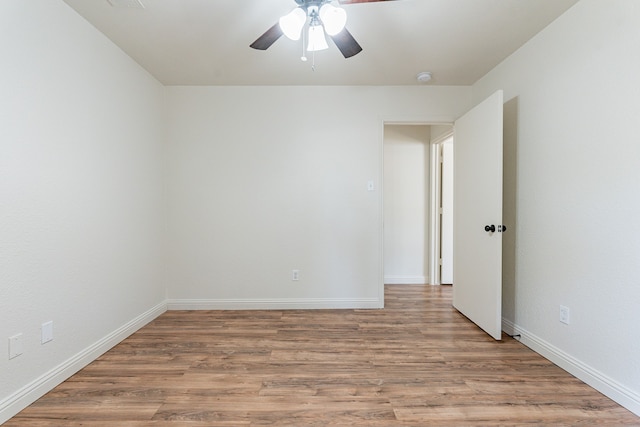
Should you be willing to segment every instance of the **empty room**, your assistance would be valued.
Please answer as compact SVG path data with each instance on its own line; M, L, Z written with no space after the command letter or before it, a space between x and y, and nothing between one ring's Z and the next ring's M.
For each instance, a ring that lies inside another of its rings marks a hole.
M259 426L350 425L375 426L640 425L640 68L640 1L626 0L3 0L0 4L1 93L0 108L0 423L9 426ZM451 177L440 160L445 140L451 149Z

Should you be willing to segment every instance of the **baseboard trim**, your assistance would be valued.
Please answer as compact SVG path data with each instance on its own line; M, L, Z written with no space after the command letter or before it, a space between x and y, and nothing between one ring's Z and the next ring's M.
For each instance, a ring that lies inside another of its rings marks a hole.
M299 309L370 309L383 308L384 302L378 298L342 299L318 298L316 299L169 299L167 303L168 310L276 310Z
M635 414L640 416L640 394L639 394L590 366L577 359L532 333L507 319L503 318L502 321L503 330L510 335L520 335L519 340L525 345L579 379Z
M413 285L411 284L420 285L427 284L430 282L426 276L384 276L384 283L390 285L402 284Z
M160 315L167 310L166 301L157 305L83 350L20 389L0 402L0 424L4 423L48 392L96 359L110 349Z

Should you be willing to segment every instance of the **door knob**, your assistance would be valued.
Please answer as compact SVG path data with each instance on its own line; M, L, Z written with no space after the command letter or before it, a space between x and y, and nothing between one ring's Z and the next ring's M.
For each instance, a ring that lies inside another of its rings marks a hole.
M485 229L486 232L495 232L495 225L491 224L493 225L486 225L484 229Z

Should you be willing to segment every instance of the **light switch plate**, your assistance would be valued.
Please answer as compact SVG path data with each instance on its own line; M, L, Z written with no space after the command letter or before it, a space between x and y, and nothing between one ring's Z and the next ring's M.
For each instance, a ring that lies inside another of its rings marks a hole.
M570 310L568 307L561 305L560 308L560 316L559 318L560 322L564 323L565 324L569 324L570 322Z

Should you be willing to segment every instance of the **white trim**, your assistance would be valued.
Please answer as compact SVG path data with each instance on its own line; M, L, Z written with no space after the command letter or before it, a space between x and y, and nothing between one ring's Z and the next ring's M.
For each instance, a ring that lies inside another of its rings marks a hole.
M436 115L432 116L416 116L394 117L380 117L380 119L384 125L426 125L430 126L445 125L450 125L452 126L456 119L456 116L438 116Z
M101 355L150 322L167 310L166 302L162 302L78 353L26 385L0 402L0 424L5 422L48 392L96 359Z
M412 284L423 285L429 284L429 279L425 276L384 276L384 283L388 285L392 285L405 284L409 285Z
M514 336L519 334L519 332L516 332L516 326L514 323L507 319L503 317L502 320L502 331L511 336Z
M441 144L447 141L448 139L453 138L454 131L453 127L453 123L448 123L444 125L448 125L451 126L451 130L443 134L430 142L433 144Z
M385 121L381 119L380 123L378 149L379 162L378 167L378 216L377 220L378 224L378 242L379 246L378 261L378 272L377 276L378 282L378 298L380 302L380 307L384 308L385 295L384 266L384 192L385 181L384 170L385 158L384 154L385 142Z
M169 299L167 303L168 310L272 310L305 309L372 309L383 308L384 300L377 298L343 299L320 298L298 299Z
M639 394L602 373L596 369L586 364L507 319L502 319L503 330L510 335L520 335L520 342L574 376L600 392L611 399L640 417L640 394Z
M451 124L451 130L431 141L430 154L431 158L430 169L430 189L429 212L429 250L430 254L428 262L429 274L431 278L431 283L435 285L442 285L441 276L441 228L442 182L442 168L443 144L448 140L453 138L453 124Z
M442 142L432 141L430 145L430 158L431 156L430 170L429 225L429 248L428 271L432 284L437 285L441 284L440 275L440 228L441 216L440 212L441 200L441 177L442 165L441 161L442 153Z

